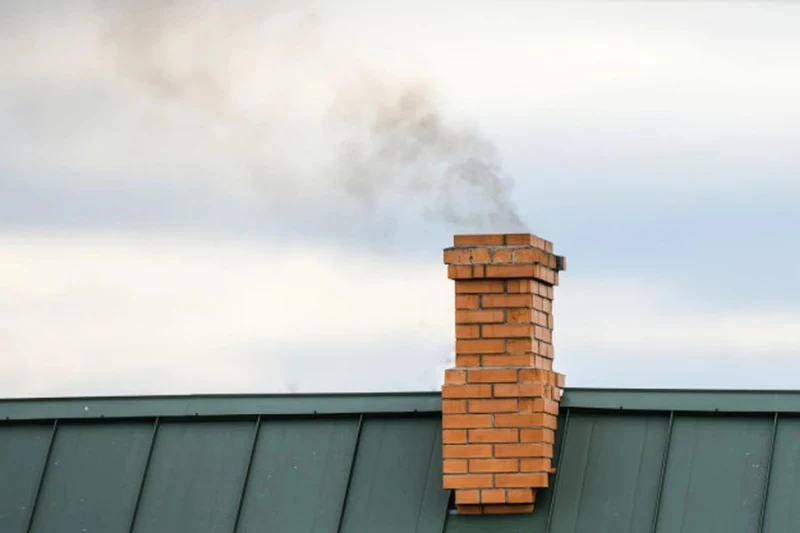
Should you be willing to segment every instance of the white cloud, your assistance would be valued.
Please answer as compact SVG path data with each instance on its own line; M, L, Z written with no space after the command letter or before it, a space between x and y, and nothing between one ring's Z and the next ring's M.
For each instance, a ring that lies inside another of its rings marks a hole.
M300 242L293 246L251 241L198 241L179 236L83 233L0 233L0 382L5 396L49 395L380 390L436 389L452 351L453 293L442 263L399 259ZM556 294L556 367L569 374L571 386L674 386L702 385L725 386L743 386L751 376L745 372L704 374L703 368L715 365L729 369L756 361L773 374L792 362L785 354L800 351L800 309L767 309L755 304L745 311L731 309L705 310L703 304L648 280L584 279L567 271Z

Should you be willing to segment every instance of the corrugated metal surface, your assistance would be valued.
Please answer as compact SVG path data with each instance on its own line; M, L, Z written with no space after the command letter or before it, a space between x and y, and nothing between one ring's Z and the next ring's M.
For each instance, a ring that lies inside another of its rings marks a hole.
M556 446L558 472L550 488L539 492L536 510L530 515L476 517L451 515L447 510L449 495L441 489L441 446L436 394L359 396L136 398L0 401L0 533L125 532L392 532L661 533L800 532L800 393L776 392L606 391L570 390L565 394Z

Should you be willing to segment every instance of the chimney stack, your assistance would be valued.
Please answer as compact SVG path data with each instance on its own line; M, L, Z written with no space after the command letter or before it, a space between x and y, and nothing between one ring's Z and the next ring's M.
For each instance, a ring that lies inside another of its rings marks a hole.
M536 489L549 486L559 403L565 376L553 372L553 287L558 284L558 272L565 269L565 258L552 254L552 243L530 234L491 234L487 235L455 235L453 247L444 250L444 261L448 266L448 278L455 280L455 304L456 368L447 370L442 391L444 479L444 489L454 490L458 511L463 514L520 513L533 511Z

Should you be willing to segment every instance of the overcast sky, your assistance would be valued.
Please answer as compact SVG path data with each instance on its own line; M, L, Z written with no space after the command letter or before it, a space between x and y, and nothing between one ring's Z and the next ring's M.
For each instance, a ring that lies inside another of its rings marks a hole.
M556 367L573 387L797 388L800 371L800 96L800 5L786 2L405 2L390 8L379 2L194 2L122 1L17 2L0 3L0 389L0 396L193 393L436 390L453 354L453 290L440 255L455 233L525 228L555 243L556 252L569 258L555 302Z

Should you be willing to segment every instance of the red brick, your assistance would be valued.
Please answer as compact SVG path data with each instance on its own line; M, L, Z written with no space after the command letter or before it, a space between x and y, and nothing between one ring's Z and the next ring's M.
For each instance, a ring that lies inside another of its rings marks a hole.
M543 341L547 343L552 343L552 332L548 329L537 325L534 328L534 334L535 338Z
M544 390L544 386L540 384L533 384L524 383L520 384L499 384L493 385L494 397L534 397L543 396Z
M484 338L529 338L533 336L533 327L529 325L518 325L499 324L495 325L485 325L481 326L481 336Z
M442 399L484 398L490 398L492 395L491 385L485 384L478 384L474 385L444 385L442 388Z
M456 339L475 339L480 338L481 334L480 327L479 325L456 325L455 332L456 330Z
M465 505L457 504L457 511L459 515L483 515L483 505Z
M476 443L514 443L519 442L519 431L516 429L476 429L468 431L468 439L471 444Z
M519 472L519 463L517 459L471 459L469 462L469 473L498 473Z
M557 373L555 373L556 379L556 383L557 387L562 388L566 387L565 386L565 375Z
M442 414L465 414L467 411L467 404L466 400L442 400Z
M554 431L546 428L539 429L522 429L520 432L520 442L541 443L546 443L553 444L555 441L555 435Z
M456 366L459 368L464 368L477 367L481 366L481 360L479 355L460 355L456 354Z
M534 490L530 489L509 489L507 492L507 499L509 503L534 503L535 499L535 494Z
M487 308L530 308L533 304L533 295L529 294L512 294L508 295L482 295L481 302L482 307Z
M455 317L456 323L461 324L492 323L502 323L505 319L505 313L501 310L456 310Z
M473 268L473 277L476 278L484 278L485 276L485 266L483 265L474 265Z
M507 352L511 354L518 353L539 353L539 343L528 336L525 338L513 339L508 341Z
M473 278L473 269L472 265L463 265L455 264L448 266L447 274L450 279L458 280L469 279Z
M463 235L454 235L454 246L458 247L461 246L490 246L505 245L505 234L463 234Z
M467 430L460 429L458 430L447 429L443 431L443 444L467 444Z
M496 444L494 450L494 455L498 458L518 458L541 457L552 457L552 446L548 444Z
M527 398L520 400L519 411L521 413L545 413L556 416L559 414L559 403L554 401L540 398Z
M470 259L473 264L485 264L491 262L491 252L489 248L481 247L471 248Z
M455 296L455 301L456 309L479 309L480 297L481 296L472 294L459 294Z
M548 487L549 483L548 475L543 473L528 473L524 474L499 474L495 475L495 487L500 488L523 488Z
M552 383L552 372L546 370L535 368L530 368L528 369L521 369L519 377L520 382L529 383Z
M550 420L553 416L541 413L527 413L525 414L499 414L495 416L494 421L495 427L515 427L519 428L526 427L552 427L553 421Z
M492 457L492 446L484 444L470 444L468 445L447 445L443 446L443 458L488 458Z
M535 359L534 366L545 369L552 370L552 361L546 357L536 356Z
M534 281L526 279L522 279L520 280L511 280L507 281L507 292L511 294L515 294L530 293L535 294L534 287Z
M506 350L506 340L498 339L486 340L483 339L479 340L456 340L456 354L493 354L504 353Z
M468 461L465 459L445 459L443 462L443 474L464 474L468 473Z
M455 494L457 504L478 504L480 501L480 490L458 490Z
M466 383L466 371L462 370L451 369L447 369L445 372L445 384L450 385L460 385Z
M532 247L521 248L516 249L513 254L513 261L516 263L541 263L549 266L552 263L553 268L555 265L555 259L552 255L548 254L542 250Z
M504 281L496 280L457 280L455 283L455 292L458 294L478 294L501 293L505 292L505 285Z
M489 515L512 514L532 513L534 509L534 504L507 504L505 505L487 505L483 506L483 513Z
M517 246L522 245L532 245L535 239L539 239L533 235L529 233L516 233L514 234L505 234L505 245L513 245Z
M519 402L515 399L500 399L496 400L469 400L467 409L471 413L491 413L514 412L518 412L519 408Z
M534 318L532 309L522 308L518 309L507 309L507 323L533 324L533 318Z
M532 354L523 354L507 355L486 355L482 356L482 367L502 367L513 366L517 367L530 366L535 363L535 356Z
M502 489L485 489L480 491L480 499L481 503L486 504L501 504L506 502L506 491Z
M493 474L468 474L466 475L444 475L443 489L464 489L491 488L493 485Z
M443 260L445 264L454 264L458 263L465 264L470 262L470 249L464 248L449 248L444 250L443 256Z
M515 369L476 369L467 371L467 379L469 383L516 383L518 380L518 371Z
M532 278L537 277L538 269L540 265L532 264L514 264L504 265L488 265L486 269L486 278Z
M466 415L449 415L443 416L442 423L442 427L446 429L455 429L484 428L488 428L492 427L492 416L488 414L470 414Z
M513 248L495 248L494 250L492 263L511 263L513 259Z
M520 472L550 472L552 465L551 458L529 458L527 459L522 459L520 463Z

